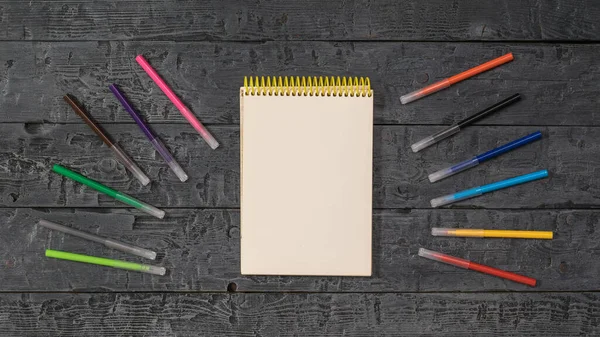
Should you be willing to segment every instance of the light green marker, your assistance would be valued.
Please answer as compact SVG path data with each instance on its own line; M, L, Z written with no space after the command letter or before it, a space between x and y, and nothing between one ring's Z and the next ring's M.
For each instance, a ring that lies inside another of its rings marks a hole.
M115 268L123 269L158 275L165 275L166 271L165 267L160 267L141 264L124 261L110 259L85 255L47 249L45 252L46 257L56 258L59 259L92 264L107 266Z
M88 178L80 174L70 170L60 165L54 164L52 169L55 172L92 188L98 191L116 199L124 203L132 206L156 217L162 219L166 212L138 200L123 193L119 192L104 185Z

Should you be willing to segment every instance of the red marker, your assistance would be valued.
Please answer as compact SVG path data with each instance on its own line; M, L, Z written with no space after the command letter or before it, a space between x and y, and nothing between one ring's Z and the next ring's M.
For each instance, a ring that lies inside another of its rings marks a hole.
M420 247L418 254L419 256L433 260L453 265L461 268L474 270L483 273L506 279L531 286L531 287L535 287L537 281L535 279L514 273L491 267L476 263L466 260L441 253L432 251Z
M509 53L502 56L465 71L458 74L435 83L423 88L402 96L400 99L402 104L406 104L441 90L449 87L454 84L486 71L513 60L514 58L512 53Z

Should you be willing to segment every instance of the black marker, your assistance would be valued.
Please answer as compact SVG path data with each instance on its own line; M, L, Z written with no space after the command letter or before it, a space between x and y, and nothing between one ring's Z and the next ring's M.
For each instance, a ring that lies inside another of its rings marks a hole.
M417 152L459 132L463 128L517 101L522 97L517 93L475 114L470 116L446 129L431 136L425 138L411 146L413 152Z

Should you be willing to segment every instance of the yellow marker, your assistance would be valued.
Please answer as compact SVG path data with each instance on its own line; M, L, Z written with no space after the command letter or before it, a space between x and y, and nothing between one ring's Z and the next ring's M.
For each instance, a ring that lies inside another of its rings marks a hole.
M504 238L538 239L553 239L553 231L534 231L512 230L496 230L474 229L465 229L443 228L432 228L431 232L433 236L443 236L466 237L481 237Z

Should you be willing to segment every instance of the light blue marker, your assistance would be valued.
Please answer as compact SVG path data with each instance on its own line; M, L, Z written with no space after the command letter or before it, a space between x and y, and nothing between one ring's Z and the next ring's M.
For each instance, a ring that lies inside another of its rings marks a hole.
M431 206L435 208L441 206L463 200L475 197L486 193L513 186L548 177L548 170L542 170L540 171L534 172L489 184L473 188L452 194L447 195L440 197L431 200Z
M522 146L528 144L541 138L542 136L541 132L539 131L533 133L511 142L481 154L477 155L471 159L433 173L428 176L431 183L435 182L460 172L466 170L486 161Z

